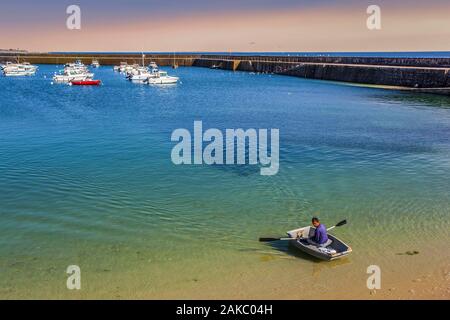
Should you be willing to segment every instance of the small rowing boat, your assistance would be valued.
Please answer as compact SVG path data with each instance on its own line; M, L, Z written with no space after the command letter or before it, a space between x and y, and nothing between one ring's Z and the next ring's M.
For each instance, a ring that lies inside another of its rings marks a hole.
M319 259L329 261L338 259L346 256L352 252L351 247L346 244L341 240L334 236L330 234L328 234L329 241L325 245L321 246L316 244L310 240L314 235L315 231L315 227L311 227L307 226L309 227L305 227L293 230L287 232L288 236L292 239L289 243L300 250Z
M315 229L313 226L309 226L287 231L288 237L280 238L265 237L259 238L260 242L280 241L281 240L285 241L302 251L319 259L329 261L338 259L346 256L352 252L352 248L343 242L343 241L332 235L328 234L329 241L322 245L318 245L311 240L315 234ZM326 230L328 231L346 224L348 220L343 220Z
M99 80L84 80L80 81L71 81L72 86L73 85L80 86L85 86L83 85L90 86L97 86L101 84L101 81Z

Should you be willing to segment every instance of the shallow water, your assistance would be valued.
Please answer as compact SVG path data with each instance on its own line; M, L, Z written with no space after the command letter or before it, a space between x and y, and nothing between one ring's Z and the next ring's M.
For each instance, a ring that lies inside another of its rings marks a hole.
M356 295L368 294L366 267L372 264L381 265L387 287L424 276L439 284L448 280L449 263L450 167L450 101L448 97L420 95L287 77L194 68L180 68L168 72L181 77L182 82L176 86L154 87L129 83L109 67L102 67L94 72L104 85L100 87L73 87L51 84L51 76L59 67L42 65L34 78L1 78L0 120L0 297L53 298L128 297L244 297L248 298L283 297L283 288L293 289L297 297L321 297L344 286ZM274 176L261 176L257 166L176 166L172 164L170 134L177 128L193 129L193 120L203 120L203 128L280 128L280 172ZM312 215L318 215L327 226L347 218L348 225L332 231L353 247L353 254L341 262L319 263L295 252L284 243L261 244L256 241L261 236L283 235L286 230L308 224ZM65 269L72 264L80 265L82 272L82 291L67 291ZM316 288L314 293L297 290L306 285ZM419 251L418 255L401 254L408 251ZM349 293L335 293L339 297Z

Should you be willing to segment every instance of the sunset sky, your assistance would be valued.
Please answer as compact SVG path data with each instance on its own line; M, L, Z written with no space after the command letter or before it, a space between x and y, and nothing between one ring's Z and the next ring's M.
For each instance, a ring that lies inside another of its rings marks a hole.
M157 1L149 0L108 1L104 0L39 1L23 0L19 1L3 1L0 10L0 48L18 48L33 51L162 51L170 52L197 51L243 52L248 51L295 51L299 52L316 51L450 51L450 0L444 0L388 0L373 1L357 0L172 0ZM67 30L66 25L66 8L73 3L81 7L81 30ZM366 10L371 3L381 6L381 30L371 31L366 28L367 15Z

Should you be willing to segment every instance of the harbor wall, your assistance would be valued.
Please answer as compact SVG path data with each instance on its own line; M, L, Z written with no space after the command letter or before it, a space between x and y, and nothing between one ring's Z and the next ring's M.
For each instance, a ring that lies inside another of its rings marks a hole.
M385 57L356 57L322 56L275 56L241 55L201 55L201 59L209 59L228 60L232 59L236 60L247 61L276 62L284 62L297 63L301 62L305 63L334 64L347 64L370 65L401 66L428 67L439 67L450 68L450 58L417 58L405 57L401 58Z
M217 68L228 70L261 73L271 73L312 79L349 82L354 83L387 86L394 86L412 88L450 88L450 68L434 66L432 67L424 67L423 65L427 63L435 63L431 61L417 61L421 66L413 66L411 61L407 60L408 65L398 65L390 64L384 65L366 64L362 65L358 64L328 63L283 61L265 60L252 60L245 57L245 60L227 59L220 59L210 57L196 59L193 65L198 67Z

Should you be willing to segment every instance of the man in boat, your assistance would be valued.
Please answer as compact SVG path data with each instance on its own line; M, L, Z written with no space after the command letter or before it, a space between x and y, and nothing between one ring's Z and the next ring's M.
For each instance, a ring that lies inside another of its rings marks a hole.
M325 225L320 223L320 221L317 217L313 217L312 220L312 224L315 228L315 232L314 236L308 239L308 242L311 244L322 247L325 247L331 244L331 239L330 241L327 234L327 230Z

